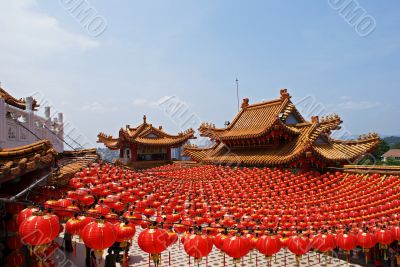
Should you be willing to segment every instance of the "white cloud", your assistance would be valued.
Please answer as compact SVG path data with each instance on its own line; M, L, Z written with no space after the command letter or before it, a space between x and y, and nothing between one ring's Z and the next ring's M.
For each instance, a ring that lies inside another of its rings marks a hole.
M376 108L381 106L383 104L382 103L375 101L354 101L347 97L342 97L342 101L335 104L328 104L327 107L328 109L339 110L337 111L344 110L363 110Z
M158 102L149 100L147 99L140 98L133 100L132 104L135 106L145 107L149 107L153 108L157 106L158 104Z
M7 59L11 62L17 63L37 58L46 58L50 56L54 53L60 53L69 49L85 49L94 47L99 44L88 36L71 32L61 27L57 19L45 13L36 10L38 5L36 0L19 0L17 1L0 1L0 8L1 12L0 21L0 50L3 51L2 56L2 60Z
M101 103L97 102L92 102L81 107L82 112L83 111L95 113L101 113L108 112L117 111L119 110L118 107L108 107Z

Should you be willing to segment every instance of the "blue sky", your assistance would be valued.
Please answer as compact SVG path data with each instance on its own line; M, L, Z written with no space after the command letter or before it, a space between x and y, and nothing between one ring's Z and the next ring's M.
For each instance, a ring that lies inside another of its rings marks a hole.
M107 23L107 28L99 37L92 37L81 23L61 3L70 0L29 0L11 1L1 0L0 35L0 78L3 87L17 97L24 97L35 92L65 114L65 118L88 143L95 144L98 131L116 135L121 126L128 124L134 126L141 122L143 114L147 114L148 121L156 125L162 124L169 132L176 133L184 126L164 112L157 103L162 97L175 96L186 103L190 114L195 114L199 121L212 122L222 127L225 120L231 120L237 111L236 101L235 78L239 78L240 98L249 97L251 103L278 97L280 88L288 88L295 102L307 98L320 108L321 114L338 113L344 121L343 127L348 134L357 134L375 131L384 134L400 134L399 110L400 86L400 3L394 0L383 3L370 0L357 2L376 22L376 28L369 36L361 37L327 1L286 1L240 1L236 0L206 1L122 1L91 0L87 1Z

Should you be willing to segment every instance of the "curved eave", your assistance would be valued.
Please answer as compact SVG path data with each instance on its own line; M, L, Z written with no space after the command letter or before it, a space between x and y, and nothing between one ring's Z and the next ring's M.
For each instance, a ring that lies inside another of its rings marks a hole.
M189 134L187 135L181 136L173 138L147 138L139 137L135 139L131 141L142 145L161 146L159 145L166 146L179 146L183 144L189 140L194 138L193 134Z
M0 182L4 182L15 178L30 172L40 169L46 168L50 168L55 160L57 156L57 152L54 150L49 141L45 140L30 145L11 149L5 149L1 150L0 155Z
M107 148L112 150L116 150L120 148L120 144L119 139L113 138L102 133L100 133L99 135L98 133L98 138L97 143L103 143Z
M340 161L353 160L371 151L379 145L380 139L378 138L370 138L372 139L360 140L348 141L334 140L330 140L330 144L315 144L311 147L315 153L322 157L326 160L333 161Z
M244 134L230 135L224 135L225 133L228 134L229 132L228 130L216 129L210 128L199 130L201 132L200 136L208 137L217 140L225 141L232 140L245 139L258 138L263 136L273 129L273 127L278 126L282 130L290 134L297 135L301 132L295 127L289 126L284 123L277 117L270 127L265 128L253 129L249 129L247 133L243 129L242 132Z
M9 93L0 87L0 97L2 97L5 101L8 104L17 108L21 109L26 110L26 104L25 100L19 100L10 95ZM39 106L34 98L32 105L32 107L35 111L38 106L39 108Z

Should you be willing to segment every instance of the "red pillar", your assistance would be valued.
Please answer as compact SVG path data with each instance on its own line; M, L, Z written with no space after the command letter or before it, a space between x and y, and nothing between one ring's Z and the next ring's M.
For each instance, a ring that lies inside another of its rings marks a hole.
M131 144L131 160L132 162L137 161L137 145L135 144Z
M167 148L167 160L171 160L171 147L169 146L167 146L166 150Z

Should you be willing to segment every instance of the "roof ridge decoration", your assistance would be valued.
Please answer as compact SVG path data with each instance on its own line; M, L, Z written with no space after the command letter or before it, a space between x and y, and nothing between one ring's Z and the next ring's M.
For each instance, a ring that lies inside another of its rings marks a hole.
M143 117L143 123L138 126L139 127L133 128L128 127L125 129L121 128L119 132L119 137L114 139L111 135L107 135L102 132L98 133L98 143L104 143L104 145L110 149L116 150L121 148L123 144L127 142L134 143L142 145L165 146L171 146L175 147L185 143L188 139L194 139L194 130L190 128L184 131L180 132L176 135L169 134L162 130L162 126L157 128L151 124L147 122L146 114ZM152 132L156 137L148 137Z
M311 158L319 164L337 164L341 162L355 159L376 147L379 143L379 136L375 133L361 136L360 140L336 140L331 138L331 132L341 128L342 120L336 113L325 116L312 116L310 121L306 121L290 100L291 96L286 89L280 89L280 99L251 104L246 97L243 101L241 110L237 113L232 123L225 128L218 128L212 123L201 123L199 130L202 136L206 136L217 141L218 147L201 148L185 145L183 153L198 161L210 163L225 163L236 164L239 157L241 164L257 165L297 164L303 158ZM286 137L289 133L289 138L275 146L263 146L262 142L264 135L268 136L268 131L280 131ZM286 124L286 119L291 113L295 116L294 120L290 120L290 124ZM320 136L325 142L316 142Z
M12 106L16 107L20 109L26 110L27 109L27 105L26 100L22 99L23 98L18 99L14 97L10 94L4 89L0 86L0 98L3 98L6 103ZM36 110L36 108L40 106L35 98L34 100L33 98L32 105L32 109L35 110Z

